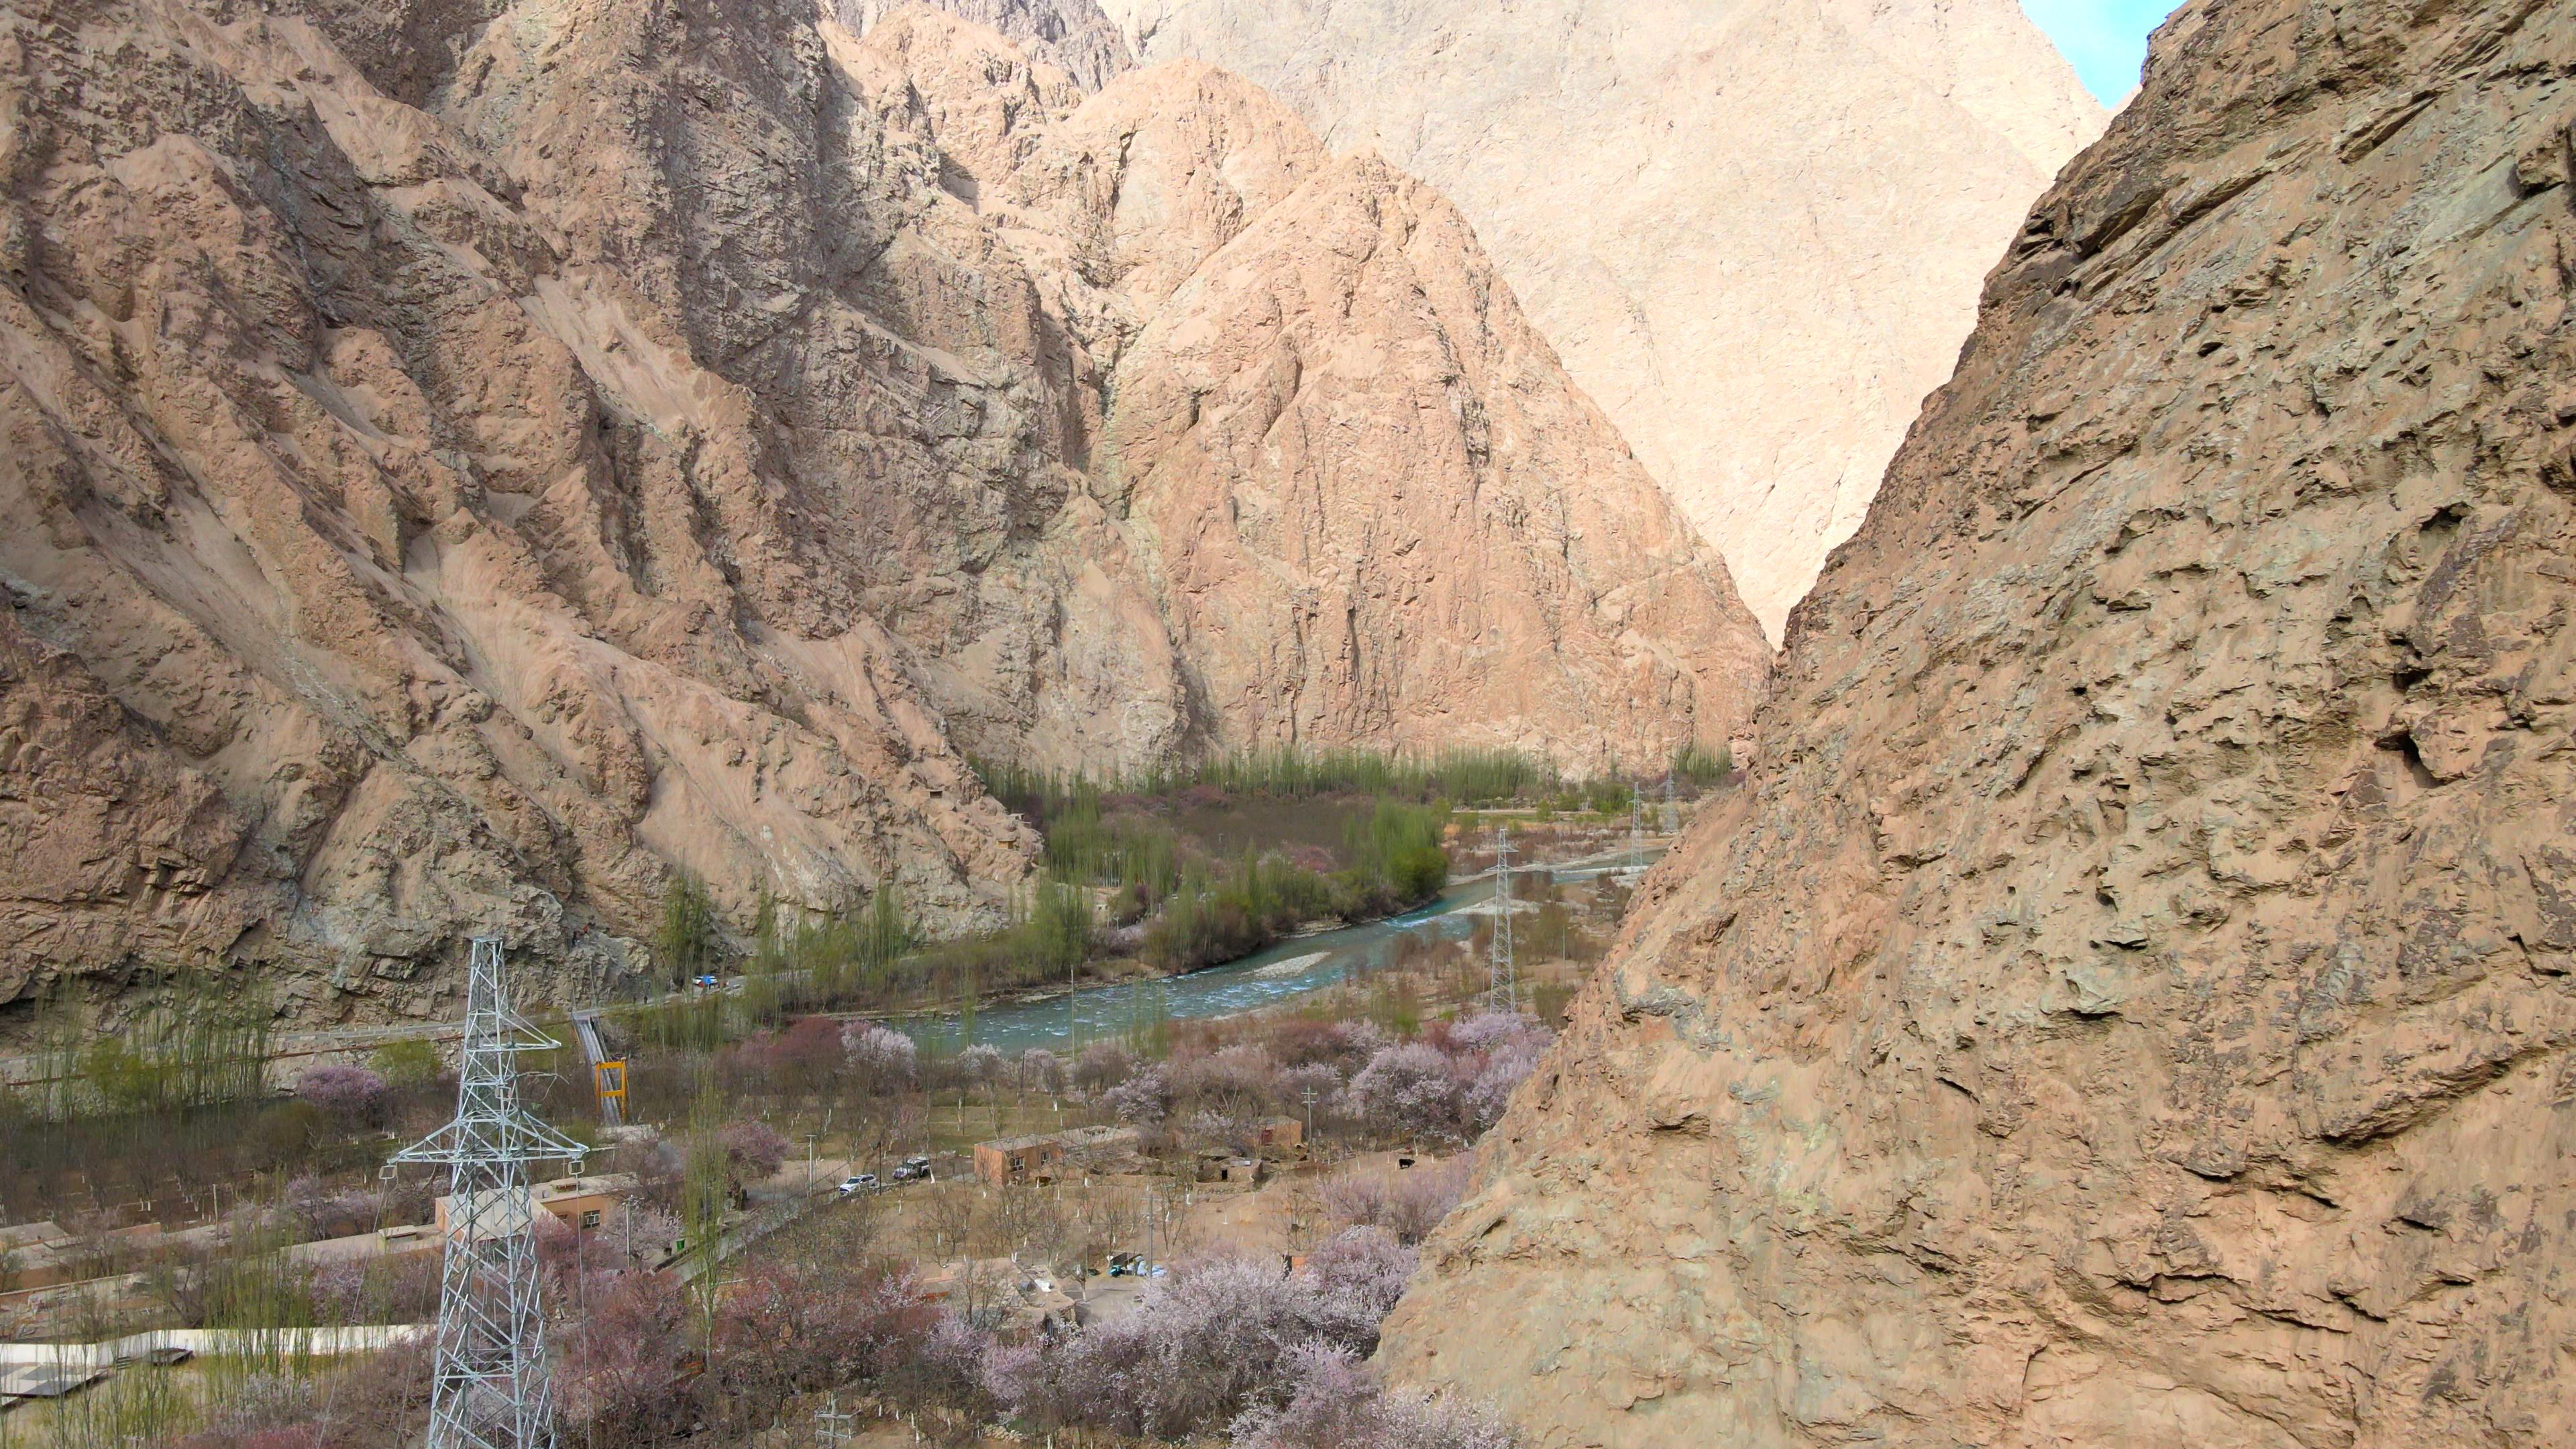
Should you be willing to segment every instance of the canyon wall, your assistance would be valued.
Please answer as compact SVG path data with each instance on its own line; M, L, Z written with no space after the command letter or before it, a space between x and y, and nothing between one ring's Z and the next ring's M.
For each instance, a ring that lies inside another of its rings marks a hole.
M1472 1195L1434 1237L1382 1351L1397 1376L1496 1398L1541 1445L2192 1444L2217 1449L2566 1444L2576 1437L2576 741L2576 187L2576 5L2560 0L2394 6L2193 0L2160 31L2142 93L2043 199L1989 284L1957 377L1931 400L1861 527L1793 616L1752 773L1649 878L1619 947L1577 1003L1570 1028L1482 1149Z
M2056 169L2100 130L2104 114L2014 0L1430 0L1103 0L1143 58L1195 57L1251 77L1304 115L1336 150L1370 146L1456 200L1542 332L1727 564L1772 638L1832 547L1853 530L1924 395L1947 378L1974 319L1977 286Z
M1037 846L966 768L969 753L1106 772L1257 744L1521 744L1581 767L1646 766L1686 739L1722 740L1747 717L1767 652L1725 574L1524 322L1454 208L1369 155L1338 157L1253 86L1188 64L1131 74L1099 97L986 28L916 7L853 30L799 0L417 4L76 0L0 13L0 580L0 852L0 1004L81 982L103 997L185 967L252 965L299 1019L440 1011L467 933L496 929L533 953L554 996L593 997L646 969L639 947L676 872L698 876L739 924L764 896L813 910L854 906L890 884L934 931L996 923Z

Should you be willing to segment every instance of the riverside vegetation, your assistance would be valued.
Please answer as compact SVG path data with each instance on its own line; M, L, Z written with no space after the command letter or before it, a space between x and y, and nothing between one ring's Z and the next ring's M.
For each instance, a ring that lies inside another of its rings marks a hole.
M801 913L764 899L746 940L733 940L702 886L684 876L670 887L654 949L675 985L730 964L740 966L749 1013L762 1024L799 1011L882 1011L942 1003L970 1010L981 997L1143 972L1178 973L1248 955L1307 925L1351 923L1394 915L1432 900L1447 884L1454 811L1516 807L1537 819L1582 812L1608 818L1628 810L1634 786L1612 778L1569 779L1542 760L1516 752L1453 750L1416 758L1367 751L1277 750L1227 755L1194 767L1105 779L985 762L978 769L993 796L1038 827L1045 840L1040 872L1013 896L1010 923L996 932L938 942L922 941L892 886L841 912ZM651 1040L705 1039L729 1009L683 995L627 1014ZM1695 794L1728 773L1726 755L1691 745L1675 752L1666 777Z
M684 941L660 943L673 959L740 970L739 992L679 992L610 1008L606 1027L637 1056L634 1106L645 1118L686 1116L705 1070L733 1071L724 1054L753 1039L777 1039L804 1016L947 1001L963 1009L967 1045L978 998L1018 988L1240 955L1308 919L1398 911L1436 892L1450 867L1439 833L1456 798L1476 807L1516 806L1527 821L1589 813L1607 827L1629 802L1624 782L1565 780L1523 755L1460 752L1423 760L1286 752L1221 760L1197 770L1108 783L993 769L996 793L1045 825L1048 861L1022 921L999 934L963 941L921 943L891 890L850 912L788 924L782 912L764 912L747 942L728 938L710 912L673 911ZM364 1059L387 1089L361 1114L330 1110L283 1086L271 1065L273 1004L238 979L188 973L162 984L157 1006L111 1033L90 1033L68 1000L39 1009L38 1051L19 1065L20 1089L0 1092L0 1208L14 1222L125 1211L177 1223L204 1219L236 1185L372 1167L397 1136L428 1130L448 1107L429 1041L396 1041ZM1360 1012L1400 1035L1418 1030L1429 1009L1471 991L1482 926L1463 953L1425 938L1398 940L1398 970L1332 1010ZM1536 959L1582 959L1608 933L1615 906L1585 926L1567 903L1542 898L1521 932ZM567 1063L540 1058L536 1088L557 1118L576 1130L589 1109ZM1147 1049L1168 1049L1168 1027L1145 1012L1130 1034ZM1571 986L1540 979L1533 998L1551 1014ZM1708 775L1706 757L1673 762L1684 789Z
M1102 783L993 771L997 790L1047 830L1047 864L1026 919L998 941L918 944L886 892L856 912L790 927L771 913L744 950L691 908L672 915L699 935L691 963L741 968L740 991L678 994L609 1012L604 1027L632 1060L630 1116L666 1124L653 1143L597 1149L591 1169L636 1171L644 1189L591 1235L545 1231L568 1428L595 1446L663 1443L691 1421L730 1443L821 1389L861 1390L883 1409L958 1429L995 1421L1121 1437L1231 1436L1248 1445L1309 1444L1317 1422L1367 1426L1367 1444L1492 1445L1504 1431L1477 1412L1383 1391L1360 1365L1425 1233L1464 1184L1456 1172L1330 1176L1305 1211L1309 1269L1280 1281L1166 1207L1153 1232L1182 1266L1166 1303L1076 1350L1034 1352L973 1303L933 1303L918 1283L940 1255L867 1207L794 1228L691 1289L647 1270L667 1243L721 1238L730 1222L778 1201L773 1179L798 1148L880 1168L914 1149L948 1154L983 1136L1097 1122L1139 1131L1139 1172L1064 1200L1008 1193L906 1210L938 1220L952 1251L1082 1263L1135 1244L1156 1198L1185 1199L1194 1153L1247 1150L1256 1122L1294 1114L1313 1124L1318 1157L1473 1141L1549 1040L1537 1018L1478 1010L1484 940L1399 932L1385 967L1292 1006L1221 1022L1142 1019L1076 1053L1004 1055L970 1037L919 1043L870 1021L823 1014L822 1002L916 999L1058 932L1047 970L1128 945L1144 970L1155 938L1188 939L1168 925L1182 901L1243 935L1335 912L1395 911L1446 881L1452 796L1588 839L1624 821L1625 786L1564 781L1513 756L1430 761L1279 756L1164 779ZM429 1218L434 1174L374 1175L388 1151L443 1119L454 1088L430 1042L413 1040L294 1072L278 1095L263 1002L209 979L172 984L165 1016L83 1043L68 1012L47 1030L46 1083L0 1096L10 1218L63 1221L95 1286L18 1330L94 1340L150 1326L295 1328L424 1320L435 1308L434 1259L317 1262L303 1244ZM29 1442L88 1445L187 1438L201 1449L377 1445L423 1410L421 1364L407 1350L344 1366L292 1355L208 1368L179 1391L148 1375L122 1375ZM1571 896L1533 876L1524 931L1533 999L1552 1020L1625 902L1608 881ZM531 1055L527 1088L540 1110L580 1138L593 1136L575 1052ZM1107 1373L1142 1386L1114 1400L1072 1389ZM117 1234L140 1210L174 1230L147 1241Z

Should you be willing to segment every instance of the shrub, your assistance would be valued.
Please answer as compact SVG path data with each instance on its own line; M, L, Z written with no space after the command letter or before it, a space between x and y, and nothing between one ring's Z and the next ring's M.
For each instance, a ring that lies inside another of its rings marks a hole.
M245 1130L243 1143L251 1160L272 1170L305 1160L316 1142L328 1133L329 1120L320 1109L301 1099L270 1104L253 1117Z
M1190 1268L1159 1285L1128 1315L1100 1323L1035 1357L997 1363L996 1385L1017 1396L1013 1407L1039 1425L1083 1424L1133 1436L1178 1439L1217 1431L1257 1404L1284 1405L1291 1367L1309 1344L1359 1356L1374 1349L1380 1323L1412 1268L1413 1256L1380 1233L1363 1230L1326 1244L1301 1271L1283 1277L1267 1259L1222 1258Z
M989 1044L973 1044L960 1051L953 1060L953 1066L963 1080L978 1086L990 1087L1000 1079L1004 1068L1004 1059L999 1049Z
M316 1267L309 1283L316 1321L328 1324L376 1324L426 1321L434 1317L440 1293L441 1262L435 1253L388 1258L338 1260Z
M986 1358L994 1350L990 1339L953 1315L942 1315L906 1360L887 1376L880 1388L895 1402L913 1410L935 1407L959 1411L974 1419L988 1418L996 1406Z
M855 1381L876 1381L908 1365L929 1346L940 1316L922 1297L912 1281L883 1264L819 1254L799 1260L762 1262L750 1268L725 1299L716 1321L710 1357L710 1386L738 1423L766 1423L789 1397Z
M1345 1230L1313 1250L1298 1277L1311 1285L1317 1301L1316 1322L1323 1337L1362 1356L1376 1351L1379 1328L1402 1294L1418 1262L1417 1252L1383 1229L1363 1226Z
M1235 1118L1246 1118L1276 1107L1281 1100L1281 1072L1265 1047L1252 1043L1235 1043L1210 1054L1175 1055L1166 1071L1173 1096Z
M756 1120L742 1120L730 1124L718 1130L717 1141L724 1154L727 1168L736 1181L746 1183L767 1179L779 1171L790 1148L786 1138L766 1123Z
M1103 1041L1092 1044L1084 1049L1073 1070L1074 1085L1086 1093L1097 1093L1128 1079L1134 1071L1133 1062L1125 1049L1114 1042Z
M644 1445L658 1442L689 1422L688 1385L678 1368L686 1349L687 1291L674 1277L636 1270L593 1279L586 1289L583 1309L555 1332L551 1345L558 1409L577 1442Z
M1124 1122L1155 1123L1162 1121L1171 1107L1171 1092L1160 1067L1149 1067L1102 1092L1100 1104Z
M343 1237L370 1230L379 1216L381 1206L375 1194L361 1191L334 1192L308 1173L289 1182L284 1192L285 1206L307 1236L315 1238Z
M1291 1103L1303 1104L1305 1094L1311 1091L1319 1102L1331 1099L1343 1090L1345 1083L1342 1073L1330 1062L1311 1062L1286 1069L1280 1075L1278 1089L1279 1099L1283 1105Z
M786 1088L810 1093L822 1091L841 1070L847 1060L841 1023L829 1017L812 1016L798 1019L783 1031L755 1034L731 1054L730 1073L756 1088Z
M1234 1449L1515 1449L1518 1434L1489 1409L1411 1392L1385 1390L1371 1370L1347 1352L1317 1343L1296 1348L1289 1361L1289 1388L1284 1406L1258 1402L1236 1418L1230 1430Z
M436 1049L428 1040L406 1039L388 1043L376 1049L371 1059L375 1071L392 1087L406 1090L424 1088L438 1081L442 1068Z
M853 1021L842 1031L842 1046L850 1067L864 1077L871 1088L880 1090L912 1084L918 1073L918 1047L911 1037L880 1024Z
M1532 1017L1518 1012L1488 1012L1462 1019L1449 1027L1444 1044L1453 1055L1463 1058L1457 1069L1464 1083L1459 1102L1461 1125L1468 1136L1480 1134L1499 1120L1515 1087L1532 1072L1553 1040L1553 1034Z
M1015 1073L1017 1085L1023 1090L1053 1094L1062 1092L1066 1083L1066 1074L1063 1062L1056 1054L1046 1049L1033 1047L1025 1050L1018 1060Z
M1409 1170L1371 1170L1347 1172L1325 1181L1320 1193L1326 1212L1353 1225L1382 1229L1407 1246L1421 1242L1460 1200L1468 1183L1471 1163L1462 1155L1435 1165L1428 1164Z
M1462 1093L1460 1104L1463 1124L1470 1135L1479 1135L1499 1121L1515 1088L1533 1072L1548 1046L1545 1037L1516 1039L1490 1052Z
M1427 1042L1409 1042L1381 1048L1351 1080L1346 1094L1352 1114L1380 1130L1433 1135L1454 1135L1458 1128L1460 1087L1449 1056Z
M330 1116L343 1129L381 1125L388 1091L387 1080L375 1071L352 1065L334 1064L315 1067L304 1072L295 1082L294 1095Z

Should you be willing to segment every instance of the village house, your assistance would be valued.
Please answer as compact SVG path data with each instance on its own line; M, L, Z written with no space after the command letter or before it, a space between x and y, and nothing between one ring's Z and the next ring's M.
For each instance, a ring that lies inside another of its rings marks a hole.
M974 1147L974 1169L977 1177L994 1186L1053 1181L1061 1174L1067 1147L1061 1133L994 1140L980 1143Z
M529 1190L534 1206L579 1231L601 1229L609 1220L609 1208L635 1190L638 1181L632 1173L560 1178L536 1184ZM454 1198L442 1195L435 1202L435 1229L442 1239L449 1233ZM501 1230L496 1221L486 1232ZM498 1196L495 1189L485 1197Z

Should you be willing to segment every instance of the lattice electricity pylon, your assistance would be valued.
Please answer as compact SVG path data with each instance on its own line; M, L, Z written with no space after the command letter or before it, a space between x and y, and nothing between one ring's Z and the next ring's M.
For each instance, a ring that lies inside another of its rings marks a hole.
M519 1100L517 1053L559 1047L510 1009L504 985L502 942L493 936L473 939L457 1113L451 1123L394 1157L396 1163L446 1163L452 1170L434 1363L428 1449L552 1449L554 1426L527 1165L533 1161L579 1158L586 1149L526 1112Z
M1512 932L1511 853L1507 824L1499 824L1496 833L1496 916L1491 948L1489 992L1492 1011L1517 1010L1516 963Z

